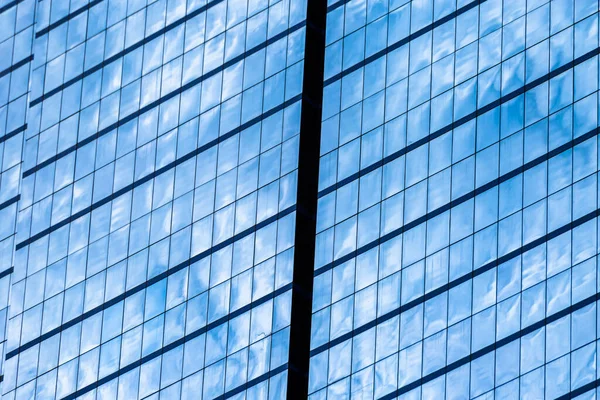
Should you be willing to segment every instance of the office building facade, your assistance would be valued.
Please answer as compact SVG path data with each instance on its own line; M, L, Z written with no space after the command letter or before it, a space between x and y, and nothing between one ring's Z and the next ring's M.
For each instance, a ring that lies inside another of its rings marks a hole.
M596 398L597 375L598 227L598 2L582 0L412 1L337 2L328 7L321 147L309 390L312 399L348 398L407 399L517 399Z
M0 2L0 333L2 399L379 399L596 399L599 381L600 297L598 222L599 0L5 0Z
M303 118L305 55L309 6L304 0L128 1L25 0L2 5L3 43L17 58L33 54L26 66L4 74L12 103L3 108L3 129L22 131L4 142L3 197L20 196L3 210L3 227L3 259L10 270L3 279L8 308L3 356L3 397L16 399L169 398L285 398L289 382L300 381L288 367L296 356L290 354L292 304L294 277L296 227L307 225L296 213L298 206L300 132ZM30 52L16 56L26 38ZM304 309L309 326L309 298Z

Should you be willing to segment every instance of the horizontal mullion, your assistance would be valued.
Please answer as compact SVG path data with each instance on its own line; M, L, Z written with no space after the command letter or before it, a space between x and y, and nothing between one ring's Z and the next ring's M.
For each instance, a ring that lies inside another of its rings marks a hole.
M61 400L73 400L118 377L156 358L215 328L226 323L238 316L292 289L292 284L290 283L239 309L177 340L170 344L159 349L124 367L89 385L84 387L65 397Z
M15 0L9 3L4 6L0 7L0 14L19 4L26 0Z
M0 210L1 210L8 207L13 204L17 203L20 199L20 194L19 194L9 199L2 203L0 203Z
M600 379L596 379L596 380L582 386L576 389L572 390L572 391L557 398L556 400L570 400L575 398L579 396L600 386Z
M25 124L4 135L0 137L0 143L2 143L11 138L17 135L22 132L26 131L26 130L28 126L26 122Z
M329 78L324 81L324 86L327 86L361 68L373 62L391 52L420 37L430 32L439 26L448 22L469 11L475 7L487 1L488 0L475 0L447 15L422 28L397 42L385 48ZM350 0L342 0L329 7L328 12L339 7Z
M34 55L32 54L19 61L7 68L1 71L0 72L0 78L1 78L10 73L11 73L21 67L34 60Z
M456 369L488 354L543 327L600 300L600 293L596 293L581 301L541 320L475 352L456 361L415 381L379 398L379 400L392 400L399 396L423 385Z
M86 11L96 5L102 2L104 0L94 0L61 18L58 20L37 32L36 31L35 38L37 39L44 35L48 33L52 30L58 27Z
M16 251L32 243L53 232L100 207L143 184L167 172L181 164L206 151L247 128L268 117L286 108L301 99L303 95L298 95L293 98L256 117L244 124L205 144L147 175L118 190L102 199L98 200L82 210L60 221L22 241L16 245Z
M335 3L334 3L327 7L327 13L328 13L338 8L343 6L351 0L340 0Z
M14 271L14 267L11 267L1 272L0 273L0 279L1 279L13 273Z
M474 119L499 106L552 79L599 54L600 54L600 47L585 54L533 81L511 92L459 119L449 124L380 160L364 168L344 179L320 191L318 195L320 198L352 182L386 164L395 160L413 150Z
M600 132L600 126L583 135L564 144L549 152L544 154L529 162L504 174L493 180L439 207L379 238L315 270L314 275L315 277L359 255L364 253L373 248L392 239L417 226L428 221L441 214L465 202L474 198L478 195L538 165L563 152L599 134Z
M599 216L600 216L600 209L596 210L541 237L532 242L512 251L507 254L485 264L413 300L357 328L314 349L310 353L311 357L321 353L372 328L414 308L478 276L526 252L582 225Z
M247 51L227 62L180 87L168 93L149 104L134 112L122 118L110 125L100 130L96 133L53 156L41 162L35 166L23 172L23 178L27 177L73 152L86 145L111 132L115 129L131 121L152 109L157 107L171 99L192 88L240 61L265 48L269 45L304 27L307 22L303 21Z
M24 344L13 350L9 351L6 355L7 360L53 336L102 311L114 305L181 270L198 261L205 258L237 241L246 237L254 233L264 227L292 213L296 210L296 206L294 205L282 211L218 244L214 245L208 249L148 280L126 291L120 295L66 322L44 334Z

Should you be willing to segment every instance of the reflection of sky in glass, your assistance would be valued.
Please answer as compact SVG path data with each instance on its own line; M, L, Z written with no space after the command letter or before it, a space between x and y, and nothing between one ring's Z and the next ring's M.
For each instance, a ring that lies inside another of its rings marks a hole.
M597 223L598 1L456 1L452 0L368 1L353 0L329 3L326 38L325 75L317 226L309 391L312 399L365 398L403 399L512 398L553 398L583 394L595 399L596 377Z
M20 131L1 143L0 204L20 194L10 205L1 204L2 221L13 221L1 226L2 271L14 266L1 280L4 361L2 391L10 399L39 398L98 399L243 397L276 399L286 395L299 138L307 3L301 0L153 1L20 0L0 7L0 49L14 57L1 65L0 92L0 138L23 125ZM21 69L10 67L28 56Z
M306 0L0 0L0 300L1 392L5 399L279 399L290 395L293 346L292 294L300 275L294 275L296 228L310 219L297 195L302 192L300 130L317 138L301 105L321 84L306 86L315 70L314 43L305 39L317 21ZM310 348L296 351L310 358L309 399L430 399L595 398L597 388L598 288L598 78L598 0L328 0L326 24Z

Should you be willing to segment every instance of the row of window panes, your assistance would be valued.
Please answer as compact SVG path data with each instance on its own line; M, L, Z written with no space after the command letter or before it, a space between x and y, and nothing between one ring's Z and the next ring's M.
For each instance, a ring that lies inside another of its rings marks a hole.
M23 294L25 287L21 282L15 284L12 299L19 310L26 309L23 321L21 344L27 343L39 335L41 325L41 334L45 334L63 323L67 323L81 315L123 294L126 289L140 288L148 275L148 280L166 271L166 267L150 258L150 266L146 265L145 260L148 256L148 251L144 251L132 257L129 264L125 261L109 268L106 272L102 271L83 282L83 277L65 276L65 263L59 263L49 267L44 289L44 270L28 279L25 296ZM144 309L143 303L144 292L148 291L145 315L146 320L185 301L199 292L213 288L231 279L231 303L228 310L232 312L282 287L291 282L291 258L293 251L281 252L276 258L270 258L253 267L252 248L247 249L254 244L252 240L244 240L213 254L212 267L210 257L174 273L136 294L125 302ZM210 322L221 315L223 311L211 311ZM36 309L29 308L40 302L45 297L46 303ZM31 293L32 289L38 289L41 294ZM235 252L232 265L232 248ZM127 321L136 319L130 316ZM188 268L191 272L188 279Z
M206 377L204 377L204 371L200 371L143 399L156 400L160 398L172 398L184 400L196 400L201 392L205 398L211 398L223 392L223 378L227 382L233 382L238 371L237 366L226 367L220 363L216 363L213 367L206 371ZM93 390L80 397L81 400L95 400L98 392L98 398L109 399L128 400L134 398L139 387L137 383L140 371L136 369ZM255 399L268 400L284 399L287 394L287 371L284 371L242 391L234 396L228 397L233 400ZM31 397L30 392L34 390L34 383L22 387L23 398ZM203 390L203 381L205 381L207 388ZM50 391L49 396L53 396L54 392ZM225 387L226 393L230 386ZM52 382L54 378L49 378Z
M344 144L360 135L361 117L361 108L365 107L364 115L369 117L362 123L365 127L361 131L365 132L383 123L383 110L388 111L385 120L389 120L399 113L406 111L408 98L407 81L402 81L386 90L388 105L384 106L383 92L374 95L364 103L363 107L359 104L341 114L341 120L336 116L324 122L322 145L322 153L326 153L338 146L338 142ZM597 59L575 67L575 89L567 74L551 80L550 91L555 98L550 105L547 99L549 87L546 83L528 92L526 119L527 125L546 115L548 105L553 111L567 103L566 98L574 96L577 100L594 90L594 85L588 83L597 81ZM453 94L451 90L439 96L432 101L432 106L441 111L429 117L429 107L427 103L412 110L408 114L410 136L408 140L412 142L450 123L471 111L476 101L475 88L475 81L470 81L456 89L457 105L454 111L459 114L453 116ZM524 114L511 109L514 115L504 121L502 135L513 132L503 132L508 129L515 130L518 125L523 125ZM487 104L500 96L499 90L494 89L495 84L488 87L496 94L487 90L479 94L479 102ZM511 105L518 106L518 100L501 106L508 112ZM492 81L497 80L499 85L499 70L495 72L491 70ZM331 99L333 104L339 104L339 100ZM399 85L400 93L392 89ZM464 101L473 104L465 107ZM514 88L524 83L520 81ZM399 96L404 101L396 101ZM358 93L362 92L362 84ZM463 98L465 95L472 99ZM366 81L373 82L373 78ZM360 76L362 83L362 72Z
M400 366L396 365L387 371L392 377L399 370L399 388L415 380L439 370L470 354L470 347L475 352L475 342L471 343L470 335L476 336L479 331L477 316L451 327L447 332L443 331L424 340L411 345L392 356L396 363L400 359ZM521 338L521 370L525 373L544 364L544 351L547 363L569 352L569 346L572 351L596 338L595 326L596 318L596 308L595 303L573 312L573 320L581 325L569 328L568 316L562 319L563 325L557 327L554 323L548 324L548 338L544 337L544 328ZM360 341L343 343L312 359L315 364L326 362L329 355L329 374L319 377L321 385L326 380L330 384L355 372L374 363L375 337L375 328L361 335ZM378 339L390 342L397 341L397 335L392 336L391 328L398 327L398 318L378 333ZM516 367L515 375L519 374L519 339L500 349L512 348L512 368ZM378 366L384 365L391 367L389 359L382 357L377 362ZM379 333L384 330L388 330L388 338L383 338ZM493 337L484 339L488 345L494 343ZM511 368L504 364L497 369ZM483 326L481 331L488 331L487 326ZM583 331L583 326L590 331ZM544 346L545 338L548 346Z
M126 323L127 329L121 328L123 308L123 303L106 310L104 316L105 320L102 324L102 315L97 315L65 330L60 334L45 340L40 344L44 365L40 367L40 374L65 363L101 345L105 347L114 346L116 337L117 343L123 342L127 352L120 363L121 368L146 356L188 335L186 341L195 336L196 332L206 326L207 297L205 293L142 324L141 317L135 316L135 324ZM208 364L259 340L265 336L271 334L271 320L275 320L276 331L289 325L289 296L284 295L244 313L230 320L228 328L227 322L209 330L209 334L216 343L210 349ZM19 355L21 366L20 370L19 385L34 377L30 375L36 367L36 361L28 363L32 356L36 358L40 347L38 345L23 351ZM227 343L228 329L232 335ZM106 322L106 318L111 318L110 322ZM144 332L145 341L141 340Z
M188 57L193 60L193 64L202 64L202 50L206 47L206 55L204 59L204 71L207 72L222 64L224 55L231 58L243 52L246 35L247 48L251 48L267 40L267 23L269 27L268 39L288 28L288 11L295 12L291 25L301 21L305 17L292 8L301 5L292 4L291 11L289 0L283 0L250 20L247 29L245 21L223 34L225 27L224 21L210 21L220 14L224 19L227 2L221 2L214 7L183 24L173 23L174 28L148 43L127 57L129 64L144 53L143 72L141 66L136 75L145 74L183 54L185 45L186 52L197 47L196 55ZM105 31L92 35L88 34L89 39L83 45L75 46L85 40L85 25L77 38L67 34L67 23L41 37L35 45L36 64L43 63L47 37L51 42L48 49L50 62L34 71L33 79L39 89L31 98L36 98L62 84L66 58L66 71L64 82L99 64L104 60L137 45L144 38L143 27L146 10L143 10L128 19L127 31L124 20ZM69 38L69 47L75 47L65 55L65 38ZM85 24L86 12L69 23L80 21ZM107 2L103 1L91 9L106 7ZM167 0L160 0L153 5L165 4ZM90 21L101 21L100 17L92 17ZM44 73L46 77L46 87L42 87ZM196 47L203 44L205 33L207 37L205 46ZM78 28L74 27L74 35L78 35ZM227 50L223 47L227 35ZM112 73L110 65L104 68ZM269 23L266 14L270 14ZM183 39L185 30L187 38ZM154 33L152 29L147 35ZM148 11L148 16L154 15ZM158 28L164 28L160 23Z
M8 103L13 101L27 93L29 89L29 72L30 64L25 64L25 65L7 74L0 78L0 105L4 106ZM0 123L4 124L4 119Z
M466 132L474 132L478 127L477 139L464 144L459 154L454 157L439 137L433 140L446 154L441 154L442 161L451 157L453 162L497 142L526 127L528 132L543 131L543 125L549 123L540 120L551 114L550 125L552 148L555 142L562 142L586 133L597 126L598 102L596 95L581 98L595 92L598 87L597 56L573 70L568 70L551 80L477 117L455 127L454 132ZM339 126L337 118L324 122L322 143L327 150L333 150L321 157L320 178L319 186L322 190L377 162L383 158L402 150L409 145L452 122L453 105L452 96L456 96L456 109L462 109L460 115L475 111L476 81L472 80L467 91L451 89L446 93L386 123L381 134L381 127L365 135L362 141L365 153L361 155L360 131L343 128L352 124L360 126L361 104L349 109L342 121L341 136L345 144L336 149ZM384 107L383 91L371 97L374 101L364 102L365 113L371 121ZM586 88L578 92L573 91L574 76L577 88L586 83ZM383 118L379 118L368 128L373 128L383 123ZM436 110L430 117L430 107ZM534 127L529 126L538 122Z
M570 257L556 254L556 249L570 251L571 245L571 232L567 232L558 239L554 239L483 273L425 302L409 309L400 314L401 321L411 321L415 318L421 322L402 332L401 348L411 344L414 336L428 337L466 318L479 313L488 306L497 306L496 328L489 326L501 339L544 318L544 309L548 315L596 294L596 257L581 262L582 258L594 254L595 249L586 248L587 254L573 256L573 264L580 263L570 269L571 262ZM420 263L389 276L375 284L370 281L360 282L356 292L313 315L311 348L315 348L373 322L376 318L398 310L404 305L423 296L423 286L427 286L428 293L448 282L448 265L427 265L428 280L424 282L424 265ZM353 263L341 273L348 273L347 279L353 280ZM486 320L491 314L481 313L476 319ZM391 354L382 347L377 354ZM558 265L552 265L550 258L558 259ZM448 255L447 251L439 254L438 259ZM472 270L467 269L461 277L467 276ZM364 279L373 278L362 272ZM546 268L546 257L550 260ZM578 242L572 245L577 248Z
M503 28L501 0L483 3L480 7L482 19L479 36L477 31L479 24L479 7L474 8L428 33L413 40L411 46L411 74L425 64L429 64L439 59L472 42L481 37L480 50L490 49L491 54L482 59L489 63L493 62L493 58L500 57L501 50L503 60L548 37L550 33L555 34L573 23L573 2L556 1L529 12L530 14L513 21L515 15L510 15L505 9ZM342 60L344 69L356 64L375 53L400 40L409 36L409 26L415 23L414 16L411 20L410 4L390 13L388 30L388 15L367 26L366 35L372 39L364 43L365 28L355 32L344 39L327 48L326 79L342 71ZM576 22L599 10L597 0L578 2ZM331 26L337 28L336 40L341 37L341 24L333 19ZM508 5L524 6L519 10L519 15L525 12L524 2L507 2ZM589 30L585 35L595 32L587 23L581 26L581 31L585 31L586 24ZM424 52L422 48L431 48L432 34L434 43L433 52ZM341 7L333 11L341 17L343 8ZM477 63L469 59L468 63L476 67ZM413 8L420 10L424 8L415 4ZM474 52L464 48L463 53ZM527 18L527 34L524 26ZM480 73L486 65L480 65ZM493 34L487 35L495 30Z
M453 243L474 231L478 231L492 223L503 219L524 208L525 220L540 221L533 226L525 224L524 238L527 242L538 236L540 228L545 231L546 219L537 220L548 213L548 229L553 230L571 218L571 213L565 213L565 207L572 212L575 220L596 208L596 174L588 175L597 170L597 138L591 138L574 152L587 156L578 159L590 164L581 164L584 168L574 172L583 172L572 188L566 189L573 180L572 150L568 150L491 188L469 200L453 207L442 216L434 217L430 222L442 230L433 230L439 237L427 247L439 248L444 239ZM398 189L397 194L360 212L357 217L351 217L317 235L316 269L331 262L360 247L427 214L427 200L442 199L435 203L435 210L450 204L450 169L439 179L430 179L414 186L403 192ZM474 161L468 169L456 168L452 170L455 182L473 181L474 171ZM358 198L352 191L344 191L351 204L356 205ZM421 252L412 247L404 256L414 261L413 253ZM452 227L444 234L443 226L450 226L448 219L452 212ZM428 184L440 185L441 189L428 191ZM452 198L458 198L469 191L465 190ZM424 242L416 248L424 251ZM375 191L379 185L374 185L370 190ZM334 247L334 230L337 236ZM506 245L512 241L502 240ZM357 222L359 239L357 244ZM469 169L471 174L465 174ZM571 200L572 189L574 193Z
M269 6L264 0L252 1L248 4L247 0L231 0L214 4L205 0L188 0L187 11L185 0L164 0L153 2L147 8L145 0L127 1L113 1L107 2L102 2L55 28L48 34L37 39L40 58L36 61L36 65L40 65L80 43L85 40L108 28L109 31L118 31L124 29L117 24L127 25L128 38L126 43L127 47L161 30L171 30L185 22L190 21L187 16L203 6L208 6L208 11L194 17L189 24L190 33L197 24L203 28L207 17L209 26L208 39L215 36L245 20L248 12L248 19ZM42 21L48 18L48 8L51 2L44 3L40 2L37 20L37 32L48 26ZM52 3L56 6L69 6L64 2L57 0ZM204 30L200 29L194 34L204 37ZM46 45L50 48L51 53L46 57ZM292 4L296 7L302 6L296 2ZM69 42L65 48L65 37ZM67 13L66 9L62 9L62 13Z
M4 42L5 40L17 35L15 35L24 29L32 25L34 21L34 15L36 0L25 0L1 13L0 16L0 42ZM31 44L30 40L26 40L27 50L28 52Z
M525 352L529 351L522 344L528 345L535 337L528 337L520 342L514 342L430 381L409 391L397 398L404 400L473 398L480 400L497 398L506 399L531 398L539 399L546 398L557 398L593 381L597 375L596 354L600 342L592 342L558 359L527 372L519 372L519 347ZM398 386L397 380L398 357L392 356L335 383L320 391L309 396L309 400L322 400L347 396L350 392L354 395L369 398L384 396L394 391ZM596 399L596 388L576 398ZM536 332L538 338L544 339L543 333Z
M238 214L236 226L232 225L231 234L237 234L253 225L264 220L294 204L298 150L298 136L296 135L271 149L220 175L215 180L217 160L217 146L194 158L117 197L106 204L80 217L68 225L78 226L70 236L74 237L74 243L69 244L69 254L106 235L113 233L131 221L138 220L140 227L150 223L150 211L165 222L157 224L158 232L176 231L214 212L221 212L221 216ZM24 240L29 236L68 219L73 214L82 210L89 210L92 201L93 174L20 212L18 240ZM53 261L63 257L60 247L66 249L69 227L50 232L50 246L56 250L50 257ZM30 260L30 271L36 271L45 266L48 238L46 234L30 245L36 248L35 261ZM111 181L112 177L97 173L97 186ZM76 231L89 229L90 222L92 231L89 240L87 234L83 237L74 236ZM196 192L189 192L190 186L184 183L196 180ZM72 190L82 195L73 200ZM96 201L111 197L109 192L105 197L93 198ZM174 211L174 219L171 225L171 215ZM145 216L144 223L138 219ZM237 199L237 207L232 206Z
M559 310L568 309L569 305L596 293L596 257L572 269L574 273L583 271L583 280L574 280L573 285L579 282L578 292L574 292L571 301L571 275L569 270L556 276L548 281L548 303L546 312L546 281L512 297L473 316L473 326L477 327L470 336L471 318L450 327L448 331L448 339L449 353L434 344L446 347L446 331L434 334L425 340L425 349L429 351L429 365L424 365L425 375L446 365L446 354L448 354L448 364L493 343L496 335L498 340L518 331L521 322L526 327ZM423 329L431 326L432 320L424 319L424 312L445 314L447 306L451 317L457 312L456 318L451 319L450 323L470 316L471 302L471 281L456 288L449 302L445 295L437 298L445 301L447 305L428 303L424 307L420 305L384 323L377 327L378 345L377 357L379 361L398 348L406 348L423 338ZM376 327L365 333L358 335L354 338L354 348L356 353L352 365L354 370L363 368L365 364L372 363ZM331 374L336 375L341 370L349 370L350 366L349 351L352 345L350 340L330 350L330 363L337 363L344 353L346 360L345 365L336 364L330 371L329 383L340 378L339 374L332 379ZM572 349L581 346L590 333L595 334L595 322L590 324L577 324L577 331L573 331ZM560 335L561 341L568 349L569 341L563 340L570 337L568 333ZM318 354L319 359L326 362L327 352ZM592 312L581 311L595 319L595 306ZM520 315L521 295L523 300L523 315ZM351 311L346 310L345 316L352 315ZM477 301L482 299L473 299L473 305ZM558 294L550 299L552 293ZM496 320L496 308L499 312ZM399 320L402 327L398 329ZM434 309L443 306L442 310ZM484 299L486 294L480 293ZM596 228L595 220L592 225Z
M0 43L0 54L3 54L3 58L0 61L0 71L6 70L20 61L31 55L32 51L31 42L32 44L33 27L28 27L14 36L12 36Z
M389 5L387 0L355 0L347 2L344 6L335 9L328 13L326 41L327 45L347 35L366 25L370 25L377 19L387 14L391 18L396 13L412 13L411 17L406 26L407 30L412 23L410 33L414 33L453 12L472 3L466 0L435 0L413 1L400 10L396 9L408 2L404 0L390 0ZM523 1L510 1L494 0L481 5L480 17L483 21L481 31L482 37L503 22L507 24L547 3L547 0ZM552 27L555 32L573 23L573 16L578 21L588 15L591 9L597 5L597 0L582 0L575 2L571 0L554 0L552 4L553 9L552 16L553 23ZM463 14L455 20L462 25L461 29L477 29L477 23L469 27L471 16Z
M191 203L180 220L184 227L173 233L172 237L162 237L149 244L149 237L154 235L156 229L163 228L159 224L171 225L170 219L166 222L160 210L152 214L157 222L151 224L149 216L133 222L130 229L129 224L94 242L89 246L81 246L66 258L66 243L59 248L56 244L50 248L48 268L58 273L67 269L67 288L119 262L128 253L132 255L148 246L150 253L151 267L148 272L149 278L165 270L169 264L170 268L184 262L189 258L210 249L210 237L218 234L219 215L204 217L191 225ZM286 230L276 233L276 225L269 225L263 233L260 229L257 237L256 262L261 262L272 255L275 249L274 235L279 238L279 252L293 244L293 213L280 220L280 224L284 224ZM42 246L32 246L28 268L27 284L36 287L43 284L38 271L44 272L46 255L36 256L34 251L44 251L48 241L41 240ZM21 312L23 301L23 290L19 291L18 287L24 288L25 280L15 284L13 312ZM252 229L254 218L248 214L252 211L246 207L242 207L243 215L238 211L237 224L246 223L239 218L245 218L250 222L247 229ZM254 243L254 238L251 234L242 239L246 246ZM283 210L288 210L295 200L295 195L293 201L284 204ZM14 278L18 280L24 277L24 271L20 271ZM37 298L42 294L31 291L29 297ZM228 213L225 208L226 217L233 217L233 213ZM214 231L211 226L212 220L216 220ZM60 286L61 282L53 282L53 286ZM25 303L31 305L38 301L33 301ZM228 270L224 269L220 272L226 274ZM232 226L234 221L227 220ZM127 237L131 229L131 238ZM117 267L115 276L119 276ZM82 268L86 263L87 258L87 268ZM144 253L142 260L148 256ZM143 283L145 272L141 278ZM120 287L115 284L114 289ZM265 240L274 240L266 243ZM58 249L61 253L57 254Z
M187 306L189 324L187 333L198 329L248 305L291 283L293 248L252 267L252 263L243 271L232 277L223 277L223 282L215 283L211 280L221 272L210 268L210 258L199 261L142 290L128 296L116 304L88 315L83 320L84 327L99 329L103 319L102 338L98 329L97 341L103 343L167 311L167 320L173 322L181 319ZM42 334L46 334L61 325L61 315L63 323L71 322L81 316L82 312L102 301L93 297L98 295L90 291L104 285L103 273L83 283L78 284L13 318L9 322L9 350L17 348L20 335L21 346L28 343ZM112 295L122 290L125 284L125 274L115 277L115 269L111 269L115 286L106 296ZM65 355L62 359L70 359L72 355L79 354L74 342L70 341L62 344L69 347L64 351ZM133 280L139 278L140 271L134 271L135 267L140 268L140 261L134 259L128 266L128 273L139 275L127 278ZM183 330L172 330L171 336L175 341L184 335ZM58 340L60 333L41 341ZM71 331L79 329L78 324L65 330ZM61 282L52 282L56 286L61 286ZM124 266L116 273L125 271ZM140 273L145 275L145 269ZM104 291L100 288L102 297Z
M9 170L4 172L0 173L0 204L1 204L10 199L11 199L19 194L19 177L21 170L20 165L16 165ZM22 140L22 134L16 136ZM20 150L17 155L21 154ZM1 144L0 146L0 152L1 150Z
M571 117L568 108L537 123L479 151L474 156L476 131L474 121L444 135L355 180L320 198L316 231L321 231L406 189L411 198L419 196L429 199L425 202L407 204L407 223L448 203L451 198L455 199L502 176L547 153L549 142L551 149L568 142L573 133L547 128L564 126L564 121ZM551 194L595 171L598 162L596 140L592 138L573 147L573 151L550 159L548 166L550 177L547 193ZM382 153L382 130L378 130L362 137L362 156ZM499 138L486 123L477 132L478 142L485 146ZM595 94L581 102L591 109L587 115L596 115L597 100ZM536 167L530 167L526 175L535 176ZM526 195L530 199L539 198L533 192ZM593 129L597 124L588 126L580 124L582 128ZM525 204L531 204L533 200L526 200ZM588 132L577 132L577 136ZM391 129L385 133L392 133Z
M53 211L52 222L49 215L41 219L34 216L34 220L47 220L46 224L34 224L33 233L81 210L163 167L175 164L177 160L194 153L199 136L200 146L216 138L216 133L210 129L218 119L217 113L212 122L198 128L198 118L142 146L136 152L132 151L112 162L115 156L115 145L122 152L124 146L133 147L137 130L134 123L119 132L118 145L114 132L107 136L105 141L99 142L97 152L95 141L77 150L77 159L73 153L42 169L32 176L23 180L21 210L33 204L38 207L46 203L38 212L50 206L53 193L63 199L58 205L62 207ZM273 174L285 174L296 167L298 137L293 137L298 131L299 102L291 108L285 111L285 124L283 110L265 120L262 132L262 149L258 150L261 141L260 122L198 155L198 175L196 186L229 172L228 176L219 179L235 187L235 167L240 163L240 174L260 178L258 183L261 187L275 178ZM178 175L175 183L177 196L187 189L183 183L184 179L193 178L195 161L187 161L159 173L155 179L167 182L172 181L176 170ZM242 197L252 185L251 181L241 182L237 197ZM85 191L76 190L76 198L71 212L71 194L73 185L76 189L90 187ZM229 188L223 196L234 199L236 191ZM25 226L21 237L28 235L29 227ZM238 142L249 144L238 151ZM96 153L96 170L94 171L94 153ZM230 203L218 200L217 205ZM35 180L37 188L31 187ZM98 169L98 164L104 165Z
M142 148L158 151L158 160L154 162L160 168L187 156L199 147L209 144L220 136L231 133L231 123L226 117L230 114L226 108L221 115L221 107L217 107L182 124L179 128L160 135L157 140L158 109L153 110L127 123L78 149L63 156L56 162L23 179L24 195L22 209L92 172L100 169L116 159L117 168L126 167L129 163L133 169L136 148L140 152ZM281 141L282 129L285 140L299 132L299 102L294 104L254 124L235 136L220 143L220 148L227 147L226 160L219 163L219 175L231 168L231 164L237 160L237 147L230 149L239 139L243 144L240 154L240 164L259 154L257 147L261 142L263 151ZM58 138L58 152L75 143L76 137L67 133L76 131L76 127L69 125L62 126ZM25 150L24 170L35 167L37 136L28 141ZM52 129L40 137L44 141L38 145L46 154L57 145L57 130ZM44 185L37 190L32 199L34 178ZM141 177L148 170L155 171L150 165L139 170L136 177ZM126 185L130 181L126 179L115 185L115 191ZM129 175L133 178L133 171Z
M274 309L274 304L287 295L283 295L214 328L209 331L162 355L163 361L165 357L172 362L167 363L169 371L163 370L162 378L154 379L141 387L150 391L169 385L182 378L220 360L224 363L228 348L228 337L237 346L227 360L233 363L246 360L250 380L269 371L269 368L276 368L287 361L289 332L285 327L289 325L289 310L284 302L279 301L285 308L277 310L285 315L277 315ZM96 343L94 348L71 360L66 361L59 357L59 348L62 357L64 340L70 340L78 346L80 338L89 345L90 337L85 337L79 325L63 333L64 338L59 347L58 340L48 342L39 350L40 356L39 366L36 360L38 356L38 346L23 352L20 356L17 385L21 385L40 374L58 367L59 382L66 382L68 390L63 386L60 397L93 383L125 366L135 362L143 356L161 349L163 340L172 340L172 335L184 330L185 306L179 307L183 312L179 320L171 323L161 316L127 332L123 337L118 337L102 344ZM149 360L141 366L145 373L152 372L157 365L160 372L161 356ZM238 382L242 384L247 380L239 370Z
M0 107L0 134L4 135L22 127L25 123L25 118L27 111L27 95L25 94L17 99L8 103L7 105Z
M321 345L372 321L448 283L460 279L479 269L481 265L473 266L473 242L471 237L449 248L447 248L401 270L398 266L390 268L398 249L388 246L374 249L315 278L315 293L313 303L313 311L326 307L314 315L313 347ZM474 308L473 313L488 305L504 299L522 289L527 289L544 279L549 278L595 253L595 226L593 221L574 228L572 240L569 232L505 262L499 267L497 281L495 268L472 279L476 283L475 292L480 298ZM468 316L470 312L470 295L463 293L472 286L470 282L450 290L451 303L455 313L466 310ZM574 280L582 287L587 285L594 289L596 280L585 281L595 269L594 263L579 267L574 273ZM432 321L437 312L441 318L446 311L446 293L427 302L429 310L428 320ZM568 252L572 248L577 252L572 259L561 252ZM495 261L497 257L489 257L483 266ZM456 322L457 316L451 313L449 319ZM498 286L498 301L494 292ZM480 245L491 246L495 243L484 243ZM557 278L552 282L560 282L565 280ZM356 309L354 322L352 308ZM456 306L462 302L463 307ZM339 283L344 278L344 284Z
M119 261L123 255L136 253L140 249L148 246L150 233L161 232L165 229L174 232L177 242L172 249L171 266L185 260L190 246L190 229L194 237L204 234L198 230L202 226L207 229L210 237L212 216L210 210L204 210L201 205L210 205L214 196L206 199L209 194L206 189L214 191L214 182L177 198L173 203L135 220L131 229L133 233L128 251L128 235L132 201L131 196L125 196L114 203L113 219L110 214L110 203L93 212L91 218L91 237L86 234L83 242L77 240L78 245L72 244L69 258L72 262L74 268L89 258L87 277ZM295 203L295 183L296 175L293 173L283 178L281 190L279 180L266 187L261 193L255 192L239 200L237 206L231 205L222 212L224 216L233 218L235 214L236 228L232 233L237 234L253 226L258 218L260 222L280 211L286 210ZM64 258L68 252L68 229L63 228L50 235L50 247L46 238L31 245L29 265L25 267L23 258L28 252L27 247L18 251L17 272L17 279L25 278L25 271L30 275ZM75 243L75 231L90 229L90 217L85 217L75 223L73 238ZM124 244L110 246L110 242L119 239L124 240ZM164 241L155 245L160 253L165 245ZM109 237L111 218L114 222L115 228ZM266 206L261 204L267 199L275 205ZM257 206L261 206L265 212L256 213ZM205 247L194 249L194 254L201 252ZM153 214L156 220L154 230L151 218ZM198 229L191 225L194 221L198 222ZM82 275L86 271L78 267ZM122 252L116 251L113 247L118 247ZM152 184L146 188L152 189ZM194 196L197 202L194 206ZM88 239L92 244L87 245ZM139 210L140 205L134 209Z
M158 130L161 134L185 121L209 110L223 101L223 111L228 113L226 126L232 129L254 118L264 110L270 109L300 93L302 77L302 62L293 63L302 57L291 57L287 60L291 66L285 70L285 62L277 63L276 70L283 69L263 82L265 66L264 59L267 50L262 50L251 57L234 65L202 82L165 101L160 95L160 69L154 71L143 79L139 79L99 101L100 93L100 71L85 78L83 88L79 82L65 91L65 101L61 104L61 93L57 94L45 101L43 107L39 104L32 108L29 122L34 128L28 132L29 137L42 122L42 130L51 129L46 132L47 138L40 138L39 156L36 150L37 142L31 154L41 162L61 151L56 148L57 124L62 113L63 119L60 125L61 148L70 147L75 143L89 137L102 130L137 112L141 108L152 106L146 113L160 114L159 124L150 135ZM242 91L242 80L253 74L252 86ZM182 73L181 59L177 59L178 71L177 76ZM287 37L271 45L285 44ZM184 71L196 72L196 69L185 67ZM41 147L49 139L48 148ZM253 73L248 72L253 65ZM303 45L303 41L294 43ZM303 29L295 33L303 33ZM85 87L89 79L89 87ZM174 80L179 81L181 76Z

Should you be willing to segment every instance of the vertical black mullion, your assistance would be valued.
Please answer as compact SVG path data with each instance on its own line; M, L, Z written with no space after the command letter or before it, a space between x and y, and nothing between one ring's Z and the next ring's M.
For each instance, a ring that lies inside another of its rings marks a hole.
M289 353L289 364L287 399L308 398L308 377L310 354L311 319L316 226L322 107L325 45L325 27L327 7L327 0L308 0L303 81L298 168L297 199L293 280Z

